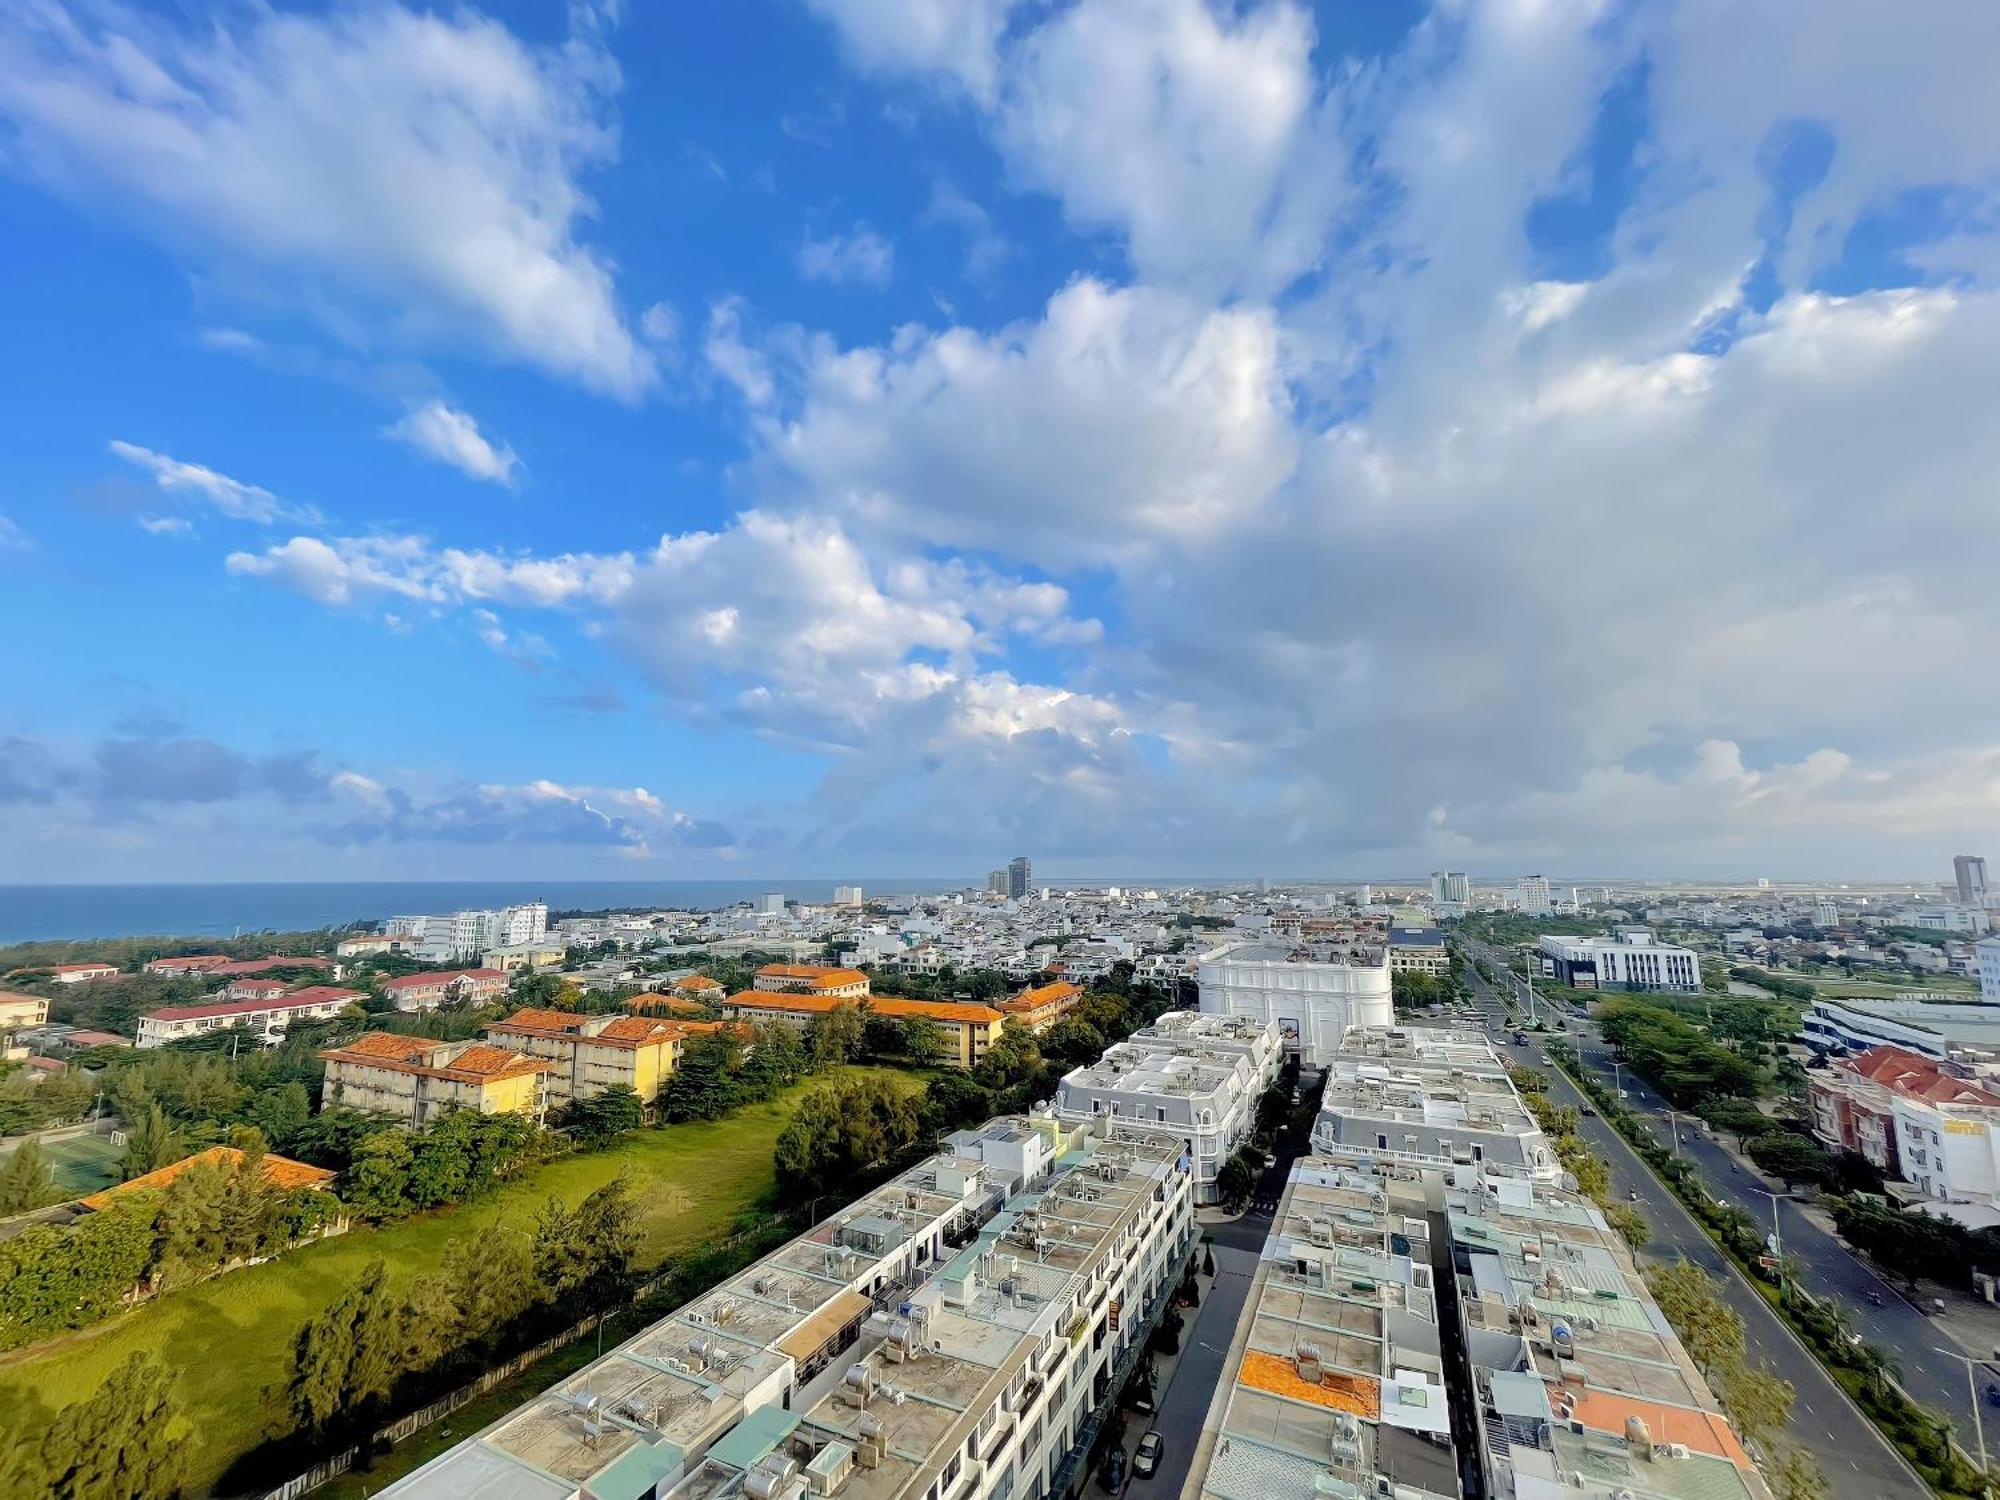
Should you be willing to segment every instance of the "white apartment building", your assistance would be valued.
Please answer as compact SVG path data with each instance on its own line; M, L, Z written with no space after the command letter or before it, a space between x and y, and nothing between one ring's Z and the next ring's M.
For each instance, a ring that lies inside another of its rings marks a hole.
M444 915L403 915L390 918L383 931L390 937L410 936L418 940L414 955L423 961L438 963L475 959L486 950L543 941L547 934L548 909L543 903L528 903L495 910L466 910Z
M1412 1170L1469 1167L1493 1175L1554 1183L1562 1177L1562 1165L1508 1077L1505 1064L1480 1032L1445 1028L1356 1028L1329 1058L1321 1108L1311 1135L1315 1155Z
M1471 899L1469 877L1465 872L1433 871L1430 878L1433 905L1453 904L1462 907L1469 906Z
M2000 938L1984 938L1974 945L1976 968L1982 1002L1990 1004L2000 1003Z
M1191 1012L1172 1012L1124 1042L1112 1045L1097 1062L1073 1070L1062 1079L1052 1106L1058 1118L1076 1124L1098 1123L1173 1140L1185 1149L1195 1174L1197 1202L1216 1201L1216 1178L1222 1164L1251 1138L1259 1098L1277 1076L1283 1058L1276 1025L1242 1017L1206 1016Z
M1904 924L1919 930L1971 934L1989 931L1989 915L1984 907L1952 904L1912 908L1904 917Z
M1195 1248L1192 1183L1172 1142L1116 1138L1043 1116L1004 1118L948 1138L947 1149L866 1196L381 1492L386 1500L456 1500L469 1494L520 1500L581 1500L582 1496L703 1500L1036 1500L1065 1493Z
M1697 993L1702 986L1699 959L1692 949L1657 943L1646 928L1624 928L1611 938L1550 935L1538 940L1541 975L1576 988L1608 990L1633 988L1651 991Z
M1815 901L1813 919L1815 926L1823 930L1839 926L1839 913L1836 903L1829 899L1821 898Z
M164 1007L139 1017L136 1046L141 1049L155 1048L175 1040L197 1036L212 1031L248 1026L267 1041L281 1035L297 1019L326 1019L338 1016L367 997L363 992L324 986L313 987L261 999L194 1005Z
M1549 881L1546 876L1537 874L1516 878L1513 889L1513 905L1521 914L1533 916L1546 915L1552 910Z
M1350 1026L1388 1025L1394 1017L1386 949L1357 946L1346 951L1341 961L1313 961L1297 956L1301 951L1284 942L1257 941L1227 944L1202 956L1196 967L1203 1014L1248 1016L1261 1023L1276 1023L1285 1049L1298 1051L1305 1063L1317 1063L1332 1055Z
M863 905L863 888L857 885L835 886L833 897L833 904L842 907L858 907Z

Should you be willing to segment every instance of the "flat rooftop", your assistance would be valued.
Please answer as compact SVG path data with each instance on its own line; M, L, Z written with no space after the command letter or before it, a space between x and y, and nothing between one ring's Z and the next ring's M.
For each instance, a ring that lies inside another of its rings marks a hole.
M595 1500L632 1500L656 1492L681 1500L735 1500L751 1467L781 1447L796 1457L860 1443L864 1417L881 1426L882 1448L872 1467L856 1466L842 1491L843 1500L893 1500L944 1463L1058 1321L1071 1315L1087 1279L1110 1257L1127 1227L1153 1207L1156 1187L1178 1168L1177 1142L1113 1139L1050 1119L1005 1119L962 1137L954 1152L921 1163L697 1298L383 1492L404 1499L544 1500L587 1493ZM1039 1138L1052 1176L1002 1201L988 1183L1008 1176L969 1154L982 1141L1018 1152ZM898 1279L888 1274L901 1248L949 1226L974 1236L957 1254ZM856 1379L871 1389L865 1407L854 1399Z

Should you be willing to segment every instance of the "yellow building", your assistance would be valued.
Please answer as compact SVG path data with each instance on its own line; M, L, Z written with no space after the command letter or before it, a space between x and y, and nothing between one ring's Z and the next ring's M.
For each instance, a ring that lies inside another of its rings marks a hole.
M629 1014L588 1016L547 1009L524 1009L486 1029L486 1038L498 1047L548 1063L548 1103L551 1108L593 1097L617 1083L632 1088L644 1104L650 1106L676 1067L685 1041L693 1034L685 1022Z
M448 1108L462 1108L488 1114L508 1112L524 1113L539 1122L547 1111L550 1064L485 1042L448 1042L384 1032L367 1032L346 1045L319 1053L326 1066L324 1104L390 1115L411 1126L424 1127Z
M815 993L789 993L760 990L734 993L723 1002L725 1014L748 1020L779 1020L802 1030L815 1018L846 1004L867 1015L893 1019L922 1018L935 1023L943 1035L939 1062L971 1069L983 1058L1007 1021L1000 1011L983 1004L929 1001L880 996L861 1000Z
M1016 995L997 1002L997 1007L1011 1024L1039 1033L1067 1015L1082 999L1084 991L1072 982L1058 981L1026 989Z
M567 949L564 945L542 942L525 942L486 950L482 955L482 967L508 973L561 967L567 959Z
M0 1033L22 1028L42 1025L48 1020L49 1000L43 997L8 991L0 991Z
M771 963L758 968L754 981L754 989L759 992L803 993L831 998L860 998L869 995L869 978L863 971L849 968L783 963Z

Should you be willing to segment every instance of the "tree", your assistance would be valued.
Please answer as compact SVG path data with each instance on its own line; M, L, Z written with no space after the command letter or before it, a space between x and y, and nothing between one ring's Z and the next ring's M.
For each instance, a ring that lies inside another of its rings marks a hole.
M1793 1405L1794 1389L1789 1382L1766 1371L1750 1369L1739 1362L1723 1374L1719 1394L1729 1412L1746 1434L1762 1445L1783 1431Z
M400 1217L410 1210L409 1188L413 1156L409 1136L402 1130L389 1130L367 1136L355 1147L343 1196L356 1213L365 1218L378 1221Z
M852 1004L842 1003L814 1018L807 1026L805 1048L813 1071L822 1071L837 1064L851 1061L860 1055L864 1044L865 1022L861 1010Z
M387 1292L385 1264L379 1258L370 1262L352 1285L301 1329L295 1348L294 1370L286 1393L297 1425L311 1433L325 1433L343 1418L350 1425L365 1417L370 1406L386 1395L400 1372L395 1357L403 1336L400 1308Z
M663 1123L716 1119L734 1109L742 1096L738 1075L742 1062L742 1043L728 1030L691 1040L684 1048L672 1077L660 1096L660 1115Z
M1740 1149L1745 1148L1751 1138L1780 1129L1777 1122L1749 1100L1732 1098L1714 1100L1700 1106L1697 1112L1705 1122L1716 1129L1726 1131L1735 1136Z
M1038 1043L1043 1056L1067 1068L1077 1066L1100 1057L1106 1048L1106 1036L1086 1021L1070 1017L1056 1022L1043 1034Z
M1778 1443L1768 1451L1762 1470L1777 1500L1827 1500L1830 1490L1825 1476L1811 1452L1795 1443Z
M934 1063L947 1048L944 1030L936 1021L924 1016L911 1016L902 1019L899 1024L901 1053L914 1063L925 1065Z
M489 1341L530 1306L536 1295L531 1244L516 1232L463 1237L449 1243L440 1259L440 1268L466 1340L476 1344Z
M279 1150L285 1150L305 1127L311 1116L311 1098L303 1083L294 1080L257 1092L248 1110L248 1119L261 1129L269 1142Z
M931 1137L982 1122L993 1114L991 1092L966 1073L950 1069L933 1077L926 1087L922 1115L924 1133Z
M173 1376L148 1353L137 1350L90 1396L58 1411L48 1426L42 1445L41 1463L50 1500L95 1500L112 1495L137 1500L169 1500L180 1492L186 1454L173 1395Z
M781 1189L814 1199L847 1184L858 1174L889 1163L921 1139L919 1114L915 1099L882 1078L852 1078L808 1092L775 1144L773 1158Z
M1757 1136L1750 1141L1748 1148L1751 1158L1760 1168L1781 1178L1789 1185L1807 1182L1819 1187L1832 1182L1837 1174L1836 1163L1829 1153L1810 1137L1787 1132L1777 1131Z
M188 1153L181 1131L168 1121L164 1111L158 1103L149 1103L132 1122L122 1165L123 1177L127 1180L142 1176L178 1161Z
M570 1133L583 1148L591 1150L602 1149L643 1123L643 1106L635 1090L629 1085L614 1083L590 1098L574 1100L561 1111L555 1123Z
M25 1212L59 1200L61 1195L56 1186L52 1169L44 1157L38 1141L28 1140L0 1159L0 1217Z

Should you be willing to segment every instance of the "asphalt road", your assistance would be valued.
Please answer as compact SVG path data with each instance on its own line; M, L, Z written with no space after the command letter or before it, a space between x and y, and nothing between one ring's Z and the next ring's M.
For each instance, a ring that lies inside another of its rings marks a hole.
M1788 1434L1817 1457L1833 1495L1842 1500L1883 1500L1887 1497L1921 1497L1928 1493L1922 1483L1758 1293L1750 1287L1696 1221L1627 1144L1601 1118L1587 1117L1580 1122L1583 1135L1608 1162L1613 1189L1620 1193L1635 1191L1654 1234L1640 1257L1667 1264L1683 1257L1719 1279L1722 1296L1744 1321L1747 1344L1766 1365L1794 1386L1796 1396ZM1511 1061L1536 1067L1547 1075L1552 1098L1582 1109L1589 1103L1559 1071L1539 1064L1540 1046L1516 1047L1506 1041L1505 1015L1497 995L1469 969L1466 977L1502 1051Z
M1308 1148L1309 1133L1286 1129L1274 1149L1278 1164L1264 1170L1249 1211L1235 1220L1210 1226L1204 1233L1216 1262L1216 1280L1182 1333L1182 1349L1151 1422L1164 1439L1161 1463L1151 1478L1130 1477L1122 1493L1126 1500L1173 1500L1183 1488L1196 1451L1204 1418L1220 1381L1226 1357L1293 1161Z
M1849 1314L1854 1331L1892 1356L1901 1367L1901 1382L1911 1395L1951 1417L1967 1450L1976 1452L1975 1410L1970 1401L1962 1363L1938 1355L1939 1347L1952 1347L1948 1338L1895 1288L1782 1194L1775 1207L1784 1256L1797 1268L1803 1286L1816 1295L1836 1297ZM1736 1166L1726 1149L1682 1115L1679 1127L1679 1151L1699 1166L1712 1194L1752 1214L1768 1235L1773 1224L1774 1200L1757 1190L1763 1184ZM1611 1082L1622 1081L1627 1105L1646 1115L1662 1143L1671 1141L1670 1105L1630 1069L1613 1070L1611 1050L1588 1025L1571 1036L1585 1065ZM1987 1431L1989 1444L2000 1438L2000 1427ZM1867 1301L1872 1290L1881 1305Z

